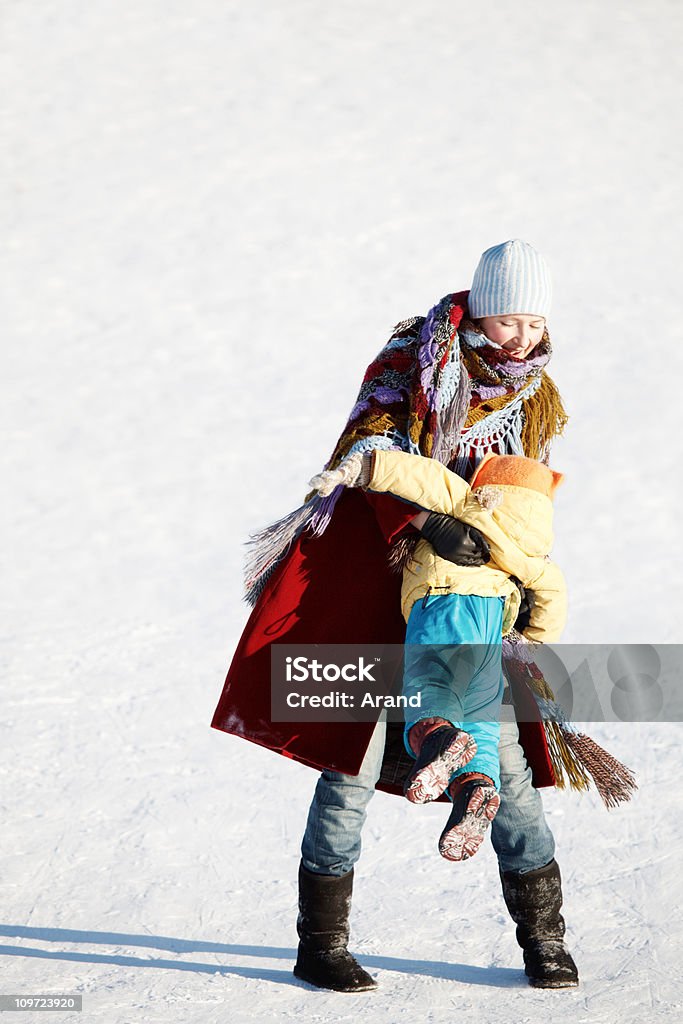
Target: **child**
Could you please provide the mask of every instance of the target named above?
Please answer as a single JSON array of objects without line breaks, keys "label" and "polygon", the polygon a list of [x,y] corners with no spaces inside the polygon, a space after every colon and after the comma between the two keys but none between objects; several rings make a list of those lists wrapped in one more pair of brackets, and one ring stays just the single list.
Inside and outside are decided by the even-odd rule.
[{"label": "child", "polygon": [[533,592],[534,602],[524,636],[531,641],[557,641],[566,619],[566,591],[560,568],[546,558],[552,545],[552,496],[562,477],[540,462],[520,456],[486,455],[469,484],[435,460],[402,452],[376,449],[368,454],[348,458],[347,485],[359,484],[370,491],[390,493],[420,507],[444,513],[479,530],[488,542],[492,561],[479,567],[461,566],[439,557],[426,539],[420,539],[403,573],[401,605],[407,623],[404,683],[405,695],[421,694],[420,717],[406,723],[404,737],[407,750],[417,761],[405,784],[405,796],[414,803],[427,803],[446,791],[454,805],[439,842],[439,851],[447,860],[465,860],[476,852],[500,805],[500,777],[498,761],[499,714],[504,684],[501,663],[501,638],[513,628],[520,606],[519,590],[513,577]]}]

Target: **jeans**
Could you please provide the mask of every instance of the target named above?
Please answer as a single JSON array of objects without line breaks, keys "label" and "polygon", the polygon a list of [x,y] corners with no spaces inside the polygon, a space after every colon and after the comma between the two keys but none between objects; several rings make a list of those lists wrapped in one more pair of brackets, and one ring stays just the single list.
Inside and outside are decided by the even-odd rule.
[{"label": "jeans", "polygon": [[[352,776],[325,770],[318,780],[309,813],[302,844],[303,866],[315,873],[340,876],[351,870],[361,854],[361,831],[366,818],[367,806],[375,791],[375,785],[380,773],[385,741],[386,721],[379,719],[358,775]],[[491,839],[502,871],[528,872],[541,867],[553,859],[555,850],[554,839],[544,817],[541,795],[531,784],[531,769],[527,766],[523,751],[519,744],[516,722],[501,722],[501,735],[499,749],[501,780],[501,806],[491,825]],[[446,817],[449,808],[444,804]]]}]

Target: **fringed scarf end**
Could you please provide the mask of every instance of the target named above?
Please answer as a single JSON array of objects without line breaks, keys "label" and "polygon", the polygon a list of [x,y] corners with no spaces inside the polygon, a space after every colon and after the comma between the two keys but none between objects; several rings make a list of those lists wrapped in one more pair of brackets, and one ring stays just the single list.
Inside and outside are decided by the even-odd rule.
[{"label": "fringed scarf end", "polygon": [[579,732],[569,723],[563,709],[555,700],[554,695],[533,657],[534,644],[526,641],[522,635],[513,631],[503,642],[508,674],[518,683],[526,683],[533,695],[539,708],[557,788],[564,789],[567,785],[575,791],[586,792],[594,784],[606,808],[610,809],[630,799],[637,786],[634,774],[631,770],[587,735]]},{"label": "fringed scarf end", "polygon": [[247,551],[244,574],[245,592],[245,600],[253,607],[263,589],[265,583],[295,540],[312,520],[322,500],[317,496],[308,500],[302,505],[284,517],[251,535],[246,543]]},{"label": "fringed scarf end", "polygon": [[630,800],[637,787],[635,776],[631,770],[587,735],[564,727],[562,730],[565,743],[575,759],[587,773],[589,773],[604,804],[608,810]]},{"label": "fringed scarf end", "polygon": [[402,572],[412,556],[416,546],[420,538],[419,534],[410,534],[398,538],[391,546],[387,560],[388,565],[391,571],[397,574]]}]

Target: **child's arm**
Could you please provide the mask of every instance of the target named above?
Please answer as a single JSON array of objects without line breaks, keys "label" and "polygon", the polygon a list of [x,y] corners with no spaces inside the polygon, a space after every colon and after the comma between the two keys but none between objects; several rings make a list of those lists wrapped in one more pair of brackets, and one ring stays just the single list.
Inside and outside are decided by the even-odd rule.
[{"label": "child's arm", "polygon": [[[362,487],[373,507],[381,501],[402,505],[407,513],[395,515],[392,507],[388,532],[382,515],[379,519],[380,527],[389,542],[401,527],[409,523],[427,539],[438,556],[462,566],[480,566],[489,561],[490,551],[484,536],[464,517],[458,518],[471,491],[464,481],[433,460],[405,453],[377,449],[363,454],[357,452],[347,456],[335,469],[323,471],[308,482],[319,495],[328,496],[337,486]],[[418,467],[426,478],[432,478],[431,484],[410,477]],[[376,458],[382,465],[373,475]],[[474,501],[477,513],[482,511]]]},{"label": "child's arm", "polygon": [[[439,556],[462,566],[479,566],[486,563],[492,558],[502,569],[519,578],[538,575],[540,559],[530,559],[512,544],[504,532],[473,496],[469,484],[438,461],[425,457],[401,452],[376,449],[364,458],[362,486],[372,492],[389,492],[418,507],[447,516],[452,527],[459,526],[452,546],[447,535],[438,536],[423,529],[423,534]],[[423,525],[419,521],[414,524],[421,530]]]},{"label": "child's arm", "polygon": [[421,508],[443,513],[456,518],[463,514],[465,502],[470,492],[469,485],[461,478],[434,459],[402,452],[375,449],[372,454],[369,479],[366,486],[371,491],[388,492]]},{"label": "child's arm", "polygon": [[533,641],[549,643],[558,641],[567,620],[567,593],[564,577],[558,566],[553,561],[545,561],[542,573],[535,581],[528,583],[528,588],[533,594],[534,600],[529,622],[522,635]]}]

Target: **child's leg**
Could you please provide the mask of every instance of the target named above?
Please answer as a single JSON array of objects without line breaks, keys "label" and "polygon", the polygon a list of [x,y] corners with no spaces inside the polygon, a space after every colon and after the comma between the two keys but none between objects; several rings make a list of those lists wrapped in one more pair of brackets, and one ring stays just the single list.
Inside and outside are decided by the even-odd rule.
[{"label": "child's leg", "polygon": [[483,842],[486,833],[500,806],[500,774],[499,757],[500,723],[499,718],[504,686],[501,642],[502,608],[490,603],[482,608],[479,620],[482,630],[482,643],[476,646],[477,668],[465,697],[465,716],[462,724],[477,742],[477,752],[469,764],[456,770],[446,792],[454,803],[446,826],[439,839],[439,851],[447,860],[458,861],[467,859],[475,854]]},{"label": "child's leg", "polygon": [[456,622],[467,617],[467,610],[459,607],[458,595],[434,595],[413,605],[407,627],[404,661],[403,694],[419,701],[419,711],[407,711],[404,741],[407,752],[416,759],[415,767],[406,780],[404,788],[405,797],[415,803],[424,803],[435,799],[443,793],[456,769],[471,760],[476,748],[468,734],[450,726],[450,719],[463,718],[464,708],[462,700],[468,680],[462,680],[459,686],[455,684],[452,661],[454,652],[451,638],[457,630]]},{"label": "child's leg", "polygon": [[460,721],[464,716],[464,708],[460,691],[455,687],[451,665],[454,621],[458,616],[457,595],[433,595],[414,604],[407,623],[404,656],[403,695],[417,700],[420,710],[406,707],[404,739],[407,752],[415,758],[417,750],[411,745],[408,734],[416,723],[427,719],[449,721],[453,720]]},{"label": "child's leg", "polygon": [[435,595],[415,603],[410,613],[406,632],[403,689],[404,696],[419,698],[419,713],[407,707],[404,737],[407,752],[416,756],[407,736],[411,729],[419,720],[440,718],[469,731],[469,726],[483,722],[497,725],[503,690],[501,662],[503,599],[468,595]]},{"label": "child's leg", "polygon": [[500,791],[500,773],[499,756],[500,722],[475,722],[460,723],[460,728],[465,728],[475,741],[477,745],[476,754],[468,764],[457,769],[452,777],[451,781],[465,774],[476,773],[486,776],[492,781],[496,789]]},{"label": "child's leg", "polygon": [[[464,770],[475,750],[464,722],[470,710],[475,720],[490,713],[485,710],[503,695],[490,680],[490,663],[495,660],[496,652],[490,653],[485,642],[488,635],[497,636],[497,649],[499,653],[502,622],[502,600],[494,598],[450,594],[432,596],[413,605],[407,628],[403,693],[407,696],[420,698],[420,711],[406,722],[404,740],[407,751],[418,761],[406,783],[405,794],[413,802],[424,803],[442,794],[456,770]],[[484,729],[485,747],[497,746],[497,737],[490,741]],[[487,765],[490,759],[487,754],[482,763]]]},{"label": "child's leg", "polygon": [[500,734],[500,711],[504,689],[504,679],[502,671],[502,621],[503,601],[496,598],[471,598],[479,636],[471,648],[474,665],[470,683],[463,697],[463,719],[453,724],[471,733],[477,744],[477,753],[468,765],[457,770],[454,777],[473,772],[489,776],[496,788],[500,789],[499,748]]}]

